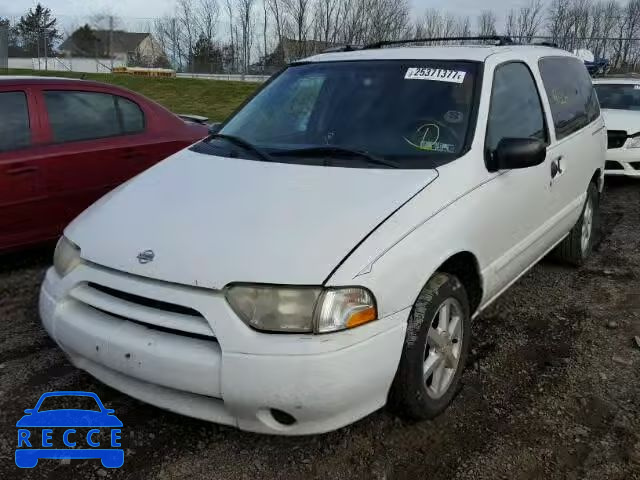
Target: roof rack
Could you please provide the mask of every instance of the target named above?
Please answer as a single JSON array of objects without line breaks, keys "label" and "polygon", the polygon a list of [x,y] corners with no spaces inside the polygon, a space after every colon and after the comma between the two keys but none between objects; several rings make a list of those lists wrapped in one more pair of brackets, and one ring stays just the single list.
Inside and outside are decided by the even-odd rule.
[{"label": "roof rack", "polygon": [[360,46],[354,46],[349,44],[341,46],[333,47],[331,47],[326,49],[321,52],[324,53],[329,53],[344,52],[348,52],[358,50],[360,50],[364,47]]},{"label": "roof rack", "polygon": [[511,45],[515,43],[509,36],[500,36],[496,35],[494,36],[478,36],[448,37],[422,38],[398,40],[391,40],[381,41],[365,45],[360,49],[375,49],[387,46],[407,44],[457,41],[461,42],[466,41],[473,41],[477,42],[488,41],[496,42],[496,46]]},{"label": "roof rack", "polygon": [[554,48],[559,48],[558,44],[553,42],[545,41],[541,41],[543,42],[534,42],[530,44],[533,46],[542,46]]}]

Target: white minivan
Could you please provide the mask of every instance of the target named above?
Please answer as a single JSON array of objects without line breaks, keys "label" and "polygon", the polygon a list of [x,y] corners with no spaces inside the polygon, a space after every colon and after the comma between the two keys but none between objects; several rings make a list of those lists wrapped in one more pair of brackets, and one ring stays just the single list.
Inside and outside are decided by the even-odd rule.
[{"label": "white minivan", "polygon": [[168,158],[101,199],[67,227],[41,289],[40,311],[44,326],[74,364],[107,384],[138,399],[178,413],[255,432],[293,435],[326,432],[351,423],[389,403],[402,415],[415,419],[431,418],[445,410],[459,386],[471,340],[470,321],[554,247],[563,259],[580,265],[590,253],[595,237],[607,139],[598,101],[582,61],[564,51],[541,46],[390,47],[320,54],[286,67],[205,140]]}]

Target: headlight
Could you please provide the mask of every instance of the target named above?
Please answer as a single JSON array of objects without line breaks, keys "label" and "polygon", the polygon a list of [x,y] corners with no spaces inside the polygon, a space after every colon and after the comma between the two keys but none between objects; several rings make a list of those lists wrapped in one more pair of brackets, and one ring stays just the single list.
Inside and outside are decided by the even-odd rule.
[{"label": "headlight", "polygon": [[82,262],[80,255],[80,248],[67,239],[66,237],[62,236],[59,240],[56,247],[54,255],[54,267],[56,271],[61,277],[65,276],[75,268]]},{"label": "headlight", "polygon": [[374,298],[368,290],[358,287],[335,288],[325,289],[318,287],[296,287],[257,285],[232,285],[226,289],[226,297],[229,304],[234,311],[245,323],[258,330],[277,332],[327,333],[355,327],[374,320],[378,317]]},{"label": "headlight", "polygon": [[626,148],[640,148],[640,136],[634,136],[629,139],[626,145]]}]

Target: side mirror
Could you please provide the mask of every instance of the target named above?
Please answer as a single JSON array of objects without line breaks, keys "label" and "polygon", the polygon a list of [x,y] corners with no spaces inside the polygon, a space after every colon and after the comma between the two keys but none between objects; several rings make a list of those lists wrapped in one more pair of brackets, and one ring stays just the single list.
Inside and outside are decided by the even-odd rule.
[{"label": "side mirror", "polygon": [[209,134],[215,134],[219,132],[221,128],[222,124],[221,122],[217,122],[209,124]]},{"label": "side mirror", "polygon": [[547,145],[542,141],[538,139],[528,138],[503,138],[499,143],[488,162],[488,166],[490,171],[527,168],[539,165],[545,161]]}]

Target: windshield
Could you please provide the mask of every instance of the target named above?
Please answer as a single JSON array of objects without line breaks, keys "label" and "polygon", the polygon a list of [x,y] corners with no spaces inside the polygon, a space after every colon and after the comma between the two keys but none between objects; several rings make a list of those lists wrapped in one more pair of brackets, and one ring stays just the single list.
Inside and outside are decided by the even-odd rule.
[{"label": "windshield", "polygon": [[[471,62],[427,61],[356,61],[311,63],[291,66],[270,83],[225,124],[219,134],[240,138],[258,148],[276,161],[354,167],[390,165],[401,168],[431,168],[456,158],[464,151],[471,122],[475,83],[478,64]],[[234,149],[233,143],[221,138],[211,138],[207,141],[219,149]],[[249,151],[231,155],[255,158]],[[204,153],[223,154],[209,149]]]},{"label": "windshield", "polygon": [[607,109],[614,109],[636,111],[640,110],[640,84],[596,84],[595,87],[601,107]]},{"label": "windshield", "polygon": [[72,409],[96,411],[101,411],[98,404],[93,397],[87,396],[66,395],[62,396],[49,396],[44,399],[38,410],[39,412],[63,409]]}]

